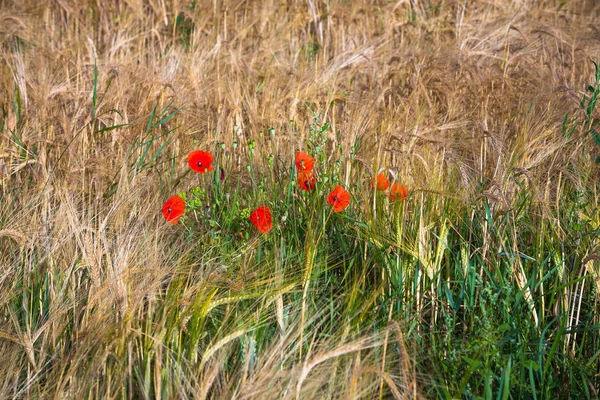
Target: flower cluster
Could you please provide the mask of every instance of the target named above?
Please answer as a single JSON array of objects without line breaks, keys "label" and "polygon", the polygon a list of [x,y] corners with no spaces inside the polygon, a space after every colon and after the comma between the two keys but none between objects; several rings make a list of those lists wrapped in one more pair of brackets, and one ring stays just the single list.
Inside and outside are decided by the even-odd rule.
[{"label": "flower cluster", "polygon": [[[188,154],[187,162],[190,169],[201,174],[209,173],[213,168],[212,163],[213,157],[210,152],[199,150],[195,150]],[[179,196],[175,195],[165,202],[162,208],[162,212],[165,219],[172,224],[178,224],[179,217],[182,217],[185,211],[185,201]],[[220,174],[224,174],[222,170]]]},{"label": "flower cluster", "polygon": [[[408,187],[404,186],[396,181],[391,187],[390,193],[388,197],[392,202],[397,200],[401,201],[408,197]],[[371,187],[380,191],[386,191],[390,186],[390,181],[384,173],[379,173],[371,182]]]},{"label": "flower cluster", "polygon": [[[317,176],[314,170],[315,163],[313,157],[303,152],[297,152],[295,163],[297,171],[297,182],[300,189],[307,192],[313,192],[317,183]],[[188,154],[187,161],[190,169],[201,174],[204,174],[213,170],[213,156],[209,151],[195,150]],[[266,234],[273,229],[272,216],[269,207],[263,205],[254,210],[250,215],[249,220],[262,234]],[[163,215],[167,222],[177,224],[180,217],[184,215],[186,205],[184,200],[176,195],[166,201],[162,208]],[[351,203],[351,195],[342,185],[337,185],[328,195],[327,202],[332,206],[332,210],[337,213],[344,211]],[[396,182],[392,185],[388,196],[391,201],[404,200],[408,195],[408,188]],[[386,191],[390,186],[390,182],[384,173],[379,173],[371,182],[372,188],[381,191]],[[225,172],[220,169],[221,178]]]},{"label": "flower cluster", "polygon": [[[296,167],[298,171],[298,185],[300,189],[309,192],[313,191],[317,182],[317,177],[313,171],[314,167],[314,159],[308,154],[301,152],[296,152]],[[350,203],[351,199],[350,195],[343,187],[338,185],[329,195],[327,200],[332,207],[334,212],[340,212],[347,208]]]},{"label": "flower cluster", "polygon": [[314,165],[314,159],[309,155],[305,153],[301,152],[296,152],[296,160],[295,164],[298,171],[297,180],[298,185],[300,189],[309,192],[313,191],[316,185],[317,180],[316,176],[313,171]]}]

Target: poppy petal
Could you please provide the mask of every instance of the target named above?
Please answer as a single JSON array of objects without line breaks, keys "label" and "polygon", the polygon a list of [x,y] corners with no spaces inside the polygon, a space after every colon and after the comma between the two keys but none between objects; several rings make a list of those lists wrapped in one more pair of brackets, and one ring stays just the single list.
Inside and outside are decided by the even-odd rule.
[{"label": "poppy petal", "polygon": [[340,212],[347,208],[351,201],[350,195],[343,187],[338,185],[328,196],[328,203],[333,206],[334,212]]},{"label": "poppy petal", "polygon": [[196,172],[203,174],[212,170],[213,169],[212,164],[213,158],[212,153],[200,150],[196,150],[188,153],[188,164],[190,168]]},{"label": "poppy petal", "polygon": [[300,171],[306,171],[308,172],[313,170],[314,166],[314,158],[309,155],[305,153],[301,152],[297,152],[296,155],[296,168]]},{"label": "poppy petal", "polygon": [[389,197],[390,200],[394,201],[398,200],[401,201],[408,197],[408,191],[409,193],[408,187],[397,182],[392,185],[391,190]]},{"label": "poppy petal", "polygon": [[386,175],[382,173],[379,173],[371,182],[371,187],[374,188],[376,187],[378,191],[384,191],[388,189],[390,185],[390,182]]},{"label": "poppy petal", "polygon": [[310,171],[301,171],[298,175],[298,184],[301,190],[303,190],[307,192],[310,192],[315,189],[316,181],[316,176]]},{"label": "poppy petal", "polygon": [[169,222],[173,224],[177,224],[180,217],[184,214],[185,210],[185,203],[183,199],[176,195],[173,196],[165,202],[162,208],[162,212],[165,219]]},{"label": "poppy petal", "polygon": [[271,230],[273,226],[271,213],[269,207],[265,206],[261,206],[253,211],[250,215],[249,219],[252,223],[262,234],[266,234]]}]

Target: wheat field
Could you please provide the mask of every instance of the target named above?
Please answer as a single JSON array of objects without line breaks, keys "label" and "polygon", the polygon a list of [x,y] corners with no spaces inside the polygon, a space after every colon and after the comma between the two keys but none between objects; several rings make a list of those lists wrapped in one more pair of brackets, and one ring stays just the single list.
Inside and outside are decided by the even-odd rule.
[{"label": "wheat field", "polygon": [[[600,387],[600,190],[600,128],[596,100],[600,93],[600,4],[594,0],[411,0],[362,2],[357,0],[102,0],[0,0],[0,398],[271,399],[497,398],[501,399],[598,398]],[[297,150],[314,155],[318,181],[310,194],[298,189],[293,161]],[[369,184],[379,172],[409,188],[408,198],[395,202]],[[215,155],[215,169],[208,174],[191,173],[185,158],[197,148]],[[186,212],[180,224],[170,225],[160,213],[164,202],[177,193],[186,200]],[[250,211],[265,203],[273,212],[273,231],[262,235],[249,222]],[[351,205],[341,213],[331,212],[326,196],[337,183],[350,191]]]}]

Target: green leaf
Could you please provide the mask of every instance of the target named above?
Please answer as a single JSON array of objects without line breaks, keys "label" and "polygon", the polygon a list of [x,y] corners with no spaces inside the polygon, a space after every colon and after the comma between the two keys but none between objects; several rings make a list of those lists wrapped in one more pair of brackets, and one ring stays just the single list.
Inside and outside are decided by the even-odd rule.
[{"label": "green leaf", "polygon": [[485,206],[486,218],[490,227],[492,232],[495,234],[495,228],[493,220],[491,213],[491,210],[489,206],[489,201],[485,201]]},{"label": "green leaf", "polygon": [[545,363],[543,370],[544,376],[547,376],[552,363],[553,358],[556,353],[558,349],[560,344],[563,343],[563,337],[566,325],[566,318],[564,317],[560,320],[560,325],[558,331],[555,336],[552,345],[550,352],[546,358]]},{"label": "green leaf", "polygon": [[99,130],[95,133],[101,133],[109,131],[123,127],[130,125],[126,123],[124,124],[119,124],[111,126],[106,127]]},{"label": "green leaf", "polygon": [[158,105],[158,101],[154,106],[153,110],[151,113],[146,129],[146,135],[152,128],[153,123],[156,113],[156,109]]},{"label": "green leaf", "polygon": [[[502,390],[498,397],[499,399],[506,400],[509,398],[510,394],[510,386],[511,370],[512,358],[509,356],[507,364],[503,371],[502,378],[503,383]],[[500,396],[501,393],[501,398]]]},{"label": "green leaf", "polygon": [[593,127],[590,131],[593,139],[595,143],[599,146],[600,146],[600,133],[594,128]]},{"label": "green leaf", "polygon": [[91,108],[92,120],[95,120],[96,118],[97,95],[97,90],[98,74],[96,60],[94,60],[94,66],[93,81],[92,106]]}]

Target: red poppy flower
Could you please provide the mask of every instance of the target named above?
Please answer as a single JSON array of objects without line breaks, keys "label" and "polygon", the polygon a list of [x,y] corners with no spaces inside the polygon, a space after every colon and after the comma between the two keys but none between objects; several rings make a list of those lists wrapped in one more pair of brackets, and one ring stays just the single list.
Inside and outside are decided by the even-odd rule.
[{"label": "red poppy flower", "polygon": [[314,167],[314,159],[309,155],[305,153],[301,152],[297,152],[296,155],[296,166],[299,171],[312,171]]},{"label": "red poppy flower", "polygon": [[298,184],[301,190],[308,191],[306,192],[310,192],[315,189],[316,181],[316,176],[310,171],[301,171],[298,175]]},{"label": "red poppy flower", "polygon": [[252,223],[261,233],[266,234],[271,230],[273,226],[271,213],[269,207],[265,206],[261,206],[253,211],[250,215],[249,219]]},{"label": "red poppy flower", "polygon": [[173,224],[177,224],[180,217],[184,214],[185,208],[185,203],[183,199],[176,195],[169,199],[165,202],[162,208],[162,212],[165,219],[169,222]]},{"label": "red poppy flower", "polygon": [[398,200],[404,200],[407,196],[408,198],[408,187],[404,186],[401,184],[397,182],[393,184],[391,188],[391,192],[389,196],[389,199],[393,201]]},{"label": "red poppy flower", "polygon": [[199,173],[203,174],[212,170],[213,168],[211,164],[213,160],[213,155],[209,152],[200,150],[196,150],[189,153],[188,158],[188,164],[191,169]]},{"label": "red poppy flower", "polygon": [[378,191],[384,191],[388,189],[390,185],[390,181],[389,180],[384,173],[379,173],[371,182],[371,187],[375,189],[375,184],[376,186]]},{"label": "red poppy flower", "polygon": [[350,195],[343,187],[338,185],[329,195],[328,199],[328,203],[333,206],[334,212],[340,212],[344,210],[349,205],[351,200]]}]

